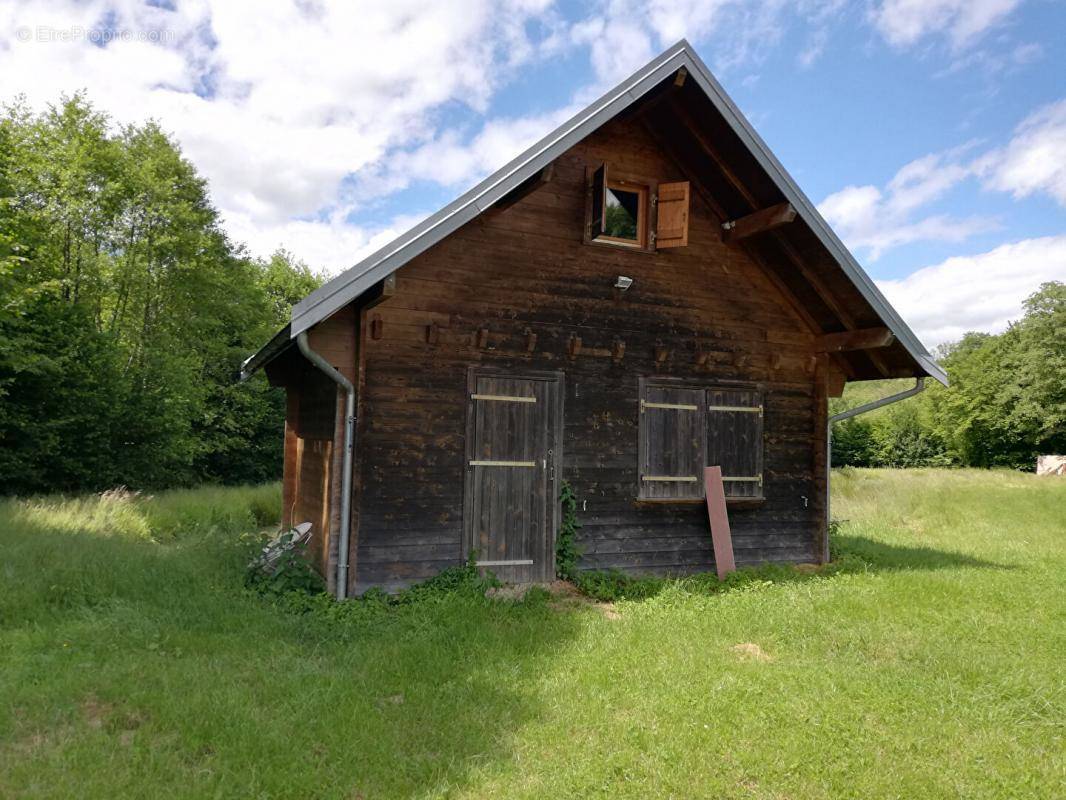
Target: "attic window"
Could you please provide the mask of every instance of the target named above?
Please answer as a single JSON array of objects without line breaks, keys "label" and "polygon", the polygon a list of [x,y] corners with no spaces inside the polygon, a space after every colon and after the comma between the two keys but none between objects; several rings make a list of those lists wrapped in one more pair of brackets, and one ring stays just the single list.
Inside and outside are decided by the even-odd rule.
[{"label": "attic window", "polygon": [[[602,164],[589,174],[589,198],[585,241],[589,243],[606,244],[648,251],[687,245],[688,223],[689,187],[687,182],[661,184],[649,179],[640,179],[613,174],[609,178],[607,164]],[[657,199],[660,212],[655,216],[652,212]],[[658,233],[653,229],[656,223],[662,229]]]},{"label": "attic window", "polygon": [[590,240],[640,248],[647,247],[647,211],[649,190],[647,186],[628,180],[608,180],[606,165],[601,165],[592,176],[592,183]]}]

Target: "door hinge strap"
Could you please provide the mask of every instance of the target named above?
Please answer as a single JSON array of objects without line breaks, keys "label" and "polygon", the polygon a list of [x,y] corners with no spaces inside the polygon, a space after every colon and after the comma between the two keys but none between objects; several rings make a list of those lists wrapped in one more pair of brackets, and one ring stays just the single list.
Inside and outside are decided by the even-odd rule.
[{"label": "door hinge strap", "polygon": [[677,410],[698,411],[698,405],[692,404],[660,403],[641,400],[641,411],[647,408],[651,408]]},{"label": "door hinge strap", "polygon": [[474,393],[470,395],[472,400],[508,402],[531,403],[537,403],[536,397],[528,396],[508,396],[500,395],[480,394]]},{"label": "door hinge strap", "polygon": [[494,560],[476,561],[476,566],[516,566],[533,565],[534,561],[531,559],[522,559],[518,560]]},{"label": "door hinge strap", "polygon": [[760,485],[762,484],[763,480],[762,476],[744,477],[731,477],[723,476],[722,481],[741,482],[754,482]]},{"label": "door hinge strap", "polygon": [[535,461],[506,461],[484,460],[472,460],[469,462],[470,466],[501,467],[513,467],[534,468],[538,466]]},{"label": "door hinge strap", "polygon": [[696,482],[700,479],[694,476],[642,476],[642,480],[646,481],[665,482]]},{"label": "door hinge strap", "polygon": [[763,406],[720,406],[712,405],[708,407],[708,411],[727,412],[741,412],[763,414]]}]

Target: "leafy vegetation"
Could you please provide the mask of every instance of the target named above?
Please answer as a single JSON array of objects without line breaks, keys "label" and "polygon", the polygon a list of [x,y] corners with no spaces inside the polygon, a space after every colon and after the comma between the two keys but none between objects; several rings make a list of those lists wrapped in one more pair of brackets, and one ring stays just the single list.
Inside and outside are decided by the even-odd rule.
[{"label": "leafy vegetation", "polygon": [[118,128],[79,95],[37,116],[16,103],[0,114],[0,486],[5,493],[109,488],[118,485],[149,488],[222,480],[232,483],[272,480],[280,473],[282,398],[259,377],[242,385],[236,381],[241,361],[287,321],[291,304],[316,287],[320,279],[281,251],[268,261],[251,260],[224,235],[204,182],[173,141],[154,123]]},{"label": "leafy vegetation", "polygon": [[560,578],[573,580],[577,574],[576,568],[582,553],[576,543],[576,536],[582,525],[577,518],[577,497],[568,481],[563,480],[560,493],[561,515],[561,522],[556,538],[556,574]]},{"label": "leafy vegetation", "polygon": [[262,594],[282,597],[292,593],[317,594],[326,592],[326,583],[312,565],[307,555],[307,541],[300,541],[294,528],[282,532],[268,543],[261,553],[249,563],[246,576],[246,586]]},{"label": "leafy vegetation", "polygon": [[1061,653],[1066,651],[1061,577],[1066,566],[1066,483],[1003,470],[847,470],[833,475],[837,569],[805,575],[785,567],[714,589],[713,577],[661,582],[642,599],[622,599],[610,607],[530,593],[524,602],[490,601],[475,571],[462,566],[397,599],[376,595],[342,605],[307,594],[271,600],[242,588],[243,571],[264,527],[278,520],[278,486],[0,501],[3,591],[0,595],[0,796],[541,797],[1059,797],[1063,795]]},{"label": "leafy vegetation", "polygon": [[[1024,318],[999,335],[972,333],[940,352],[940,361],[950,375],[951,386],[930,385],[922,395],[871,413],[834,425],[833,466],[1006,466],[1033,470],[1037,454],[1066,453],[1066,283],[1047,283],[1027,300]],[[832,402],[830,412],[836,413],[913,385],[909,380],[849,384],[843,398]]]}]

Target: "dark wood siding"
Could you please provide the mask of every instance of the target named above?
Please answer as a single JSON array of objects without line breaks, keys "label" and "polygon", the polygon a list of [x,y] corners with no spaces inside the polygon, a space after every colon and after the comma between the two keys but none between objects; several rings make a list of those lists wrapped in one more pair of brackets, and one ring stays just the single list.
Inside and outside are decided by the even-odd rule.
[{"label": "dark wood siding", "polygon": [[[462,560],[468,367],[482,365],[522,372],[554,369],[565,373],[564,475],[577,493],[584,567],[683,572],[714,568],[705,506],[639,503],[639,382],[642,377],[692,380],[709,387],[719,380],[757,384],[763,390],[764,498],[729,506],[737,563],[813,560],[821,533],[819,447],[824,446],[824,393],[816,390],[813,336],[762,270],[739,249],[720,242],[720,225],[698,190],[692,192],[687,246],[651,254],[583,243],[587,206],[586,170],[605,162],[622,173],[649,176],[660,182],[692,179],[663,154],[638,121],[614,121],[555,161],[552,180],[505,210],[487,212],[397,271],[396,293],[367,314],[379,322],[379,338],[364,339],[365,379],[360,402],[357,588],[394,588],[427,577]],[[633,288],[621,295],[612,289],[618,274],[634,278]]]}]

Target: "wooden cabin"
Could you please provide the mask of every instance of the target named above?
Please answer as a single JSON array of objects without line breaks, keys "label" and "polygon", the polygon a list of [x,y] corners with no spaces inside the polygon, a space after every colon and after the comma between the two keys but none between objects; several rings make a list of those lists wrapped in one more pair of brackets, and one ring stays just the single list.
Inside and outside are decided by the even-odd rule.
[{"label": "wooden cabin", "polygon": [[[552,580],[563,481],[577,495],[582,569],[616,568],[633,573],[691,573],[715,569],[701,474],[706,465],[721,465],[737,564],[823,561],[827,556],[827,397],[840,395],[846,381],[928,376],[944,382],[943,372],[807,199],[686,42],[681,41],[446,208],[317,290],[294,308],[291,323],[245,363],[245,374],[264,367],[271,383],[286,390],[284,520],[314,525],[314,558],[340,595],[403,587],[473,557],[508,582]],[[345,484],[346,392],[334,379],[351,382],[353,410],[350,482]],[[348,546],[341,552],[346,484],[349,488]]]}]

